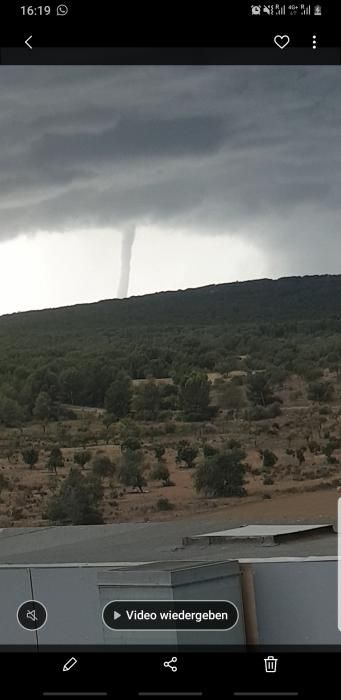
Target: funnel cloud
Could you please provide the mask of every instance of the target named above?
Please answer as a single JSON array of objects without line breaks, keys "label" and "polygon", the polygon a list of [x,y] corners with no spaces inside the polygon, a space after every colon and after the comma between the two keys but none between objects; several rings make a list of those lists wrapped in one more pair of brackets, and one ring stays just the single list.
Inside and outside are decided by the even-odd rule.
[{"label": "funnel cloud", "polygon": [[[251,278],[340,272],[341,246],[341,124],[341,84],[338,66],[1,66],[0,79],[0,313],[89,302],[105,298],[189,288]],[[135,223],[140,236],[133,249]],[[134,256],[130,279],[129,272],[132,252]]]},{"label": "funnel cloud", "polygon": [[122,236],[121,261],[121,271],[117,294],[117,298],[126,298],[128,294],[129,286],[131,264],[132,250],[135,238],[136,232],[135,226],[129,226],[123,231]]}]

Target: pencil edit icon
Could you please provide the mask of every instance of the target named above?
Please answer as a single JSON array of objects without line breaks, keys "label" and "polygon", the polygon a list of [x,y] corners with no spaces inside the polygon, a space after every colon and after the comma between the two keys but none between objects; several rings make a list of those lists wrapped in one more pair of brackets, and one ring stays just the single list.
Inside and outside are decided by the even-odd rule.
[{"label": "pencil edit icon", "polygon": [[66,672],[71,670],[78,662],[78,660],[74,657],[72,657],[64,664],[63,668],[63,672]]}]

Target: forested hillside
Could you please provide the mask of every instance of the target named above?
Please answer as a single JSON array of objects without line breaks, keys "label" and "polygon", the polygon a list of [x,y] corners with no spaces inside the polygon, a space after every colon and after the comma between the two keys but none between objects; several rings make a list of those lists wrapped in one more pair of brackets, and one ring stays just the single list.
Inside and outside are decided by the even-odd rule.
[{"label": "forested hillside", "polygon": [[324,510],[319,500],[318,513],[334,512],[340,480],[341,446],[341,277],[324,276],[238,283],[58,309],[16,314],[0,318],[0,527],[53,523],[82,524],[166,517],[213,508],[212,499],[223,500],[227,508],[236,501],[261,503],[262,516],[278,519],[277,495],[301,494],[296,511],[290,511],[289,500],[281,517],[310,517],[315,507],[310,492],[326,490]]},{"label": "forested hillside", "polygon": [[0,318],[0,419],[10,425],[18,420],[29,420],[44,402],[50,405],[50,415],[58,417],[58,404],[63,403],[103,407],[108,389],[122,371],[129,379],[160,378],[171,377],[176,384],[192,371],[228,373],[233,370],[267,369],[275,385],[289,373],[297,373],[310,381],[324,368],[336,369],[341,363],[341,276],[326,276],[261,280],[220,285],[182,291],[161,293],[122,300],[109,300],[97,303],[64,308],[7,315]]}]

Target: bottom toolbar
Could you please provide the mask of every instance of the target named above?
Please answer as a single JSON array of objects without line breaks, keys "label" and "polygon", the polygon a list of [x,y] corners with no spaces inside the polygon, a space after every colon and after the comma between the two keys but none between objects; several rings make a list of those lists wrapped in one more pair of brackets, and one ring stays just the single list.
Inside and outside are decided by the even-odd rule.
[{"label": "bottom toolbar", "polygon": [[50,651],[46,648],[39,652],[0,652],[3,686],[12,690],[8,697],[20,697],[25,693],[25,698],[83,698],[92,697],[117,698],[119,689],[121,698],[187,698],[192,697],[207,698],[266,698],[289,697],[306,698],[325,697],[328,684],[328,698],[336,698],[341,652],[337,647],[321,648],[278,648],[271,651],[258,647],[215,651],[211,648],[200,647],[194,652],[183,649],[151,651],[145,648],[138,652],[124,652],[108,647],[90,651],[77,650],[72,653],[65,649]]}]

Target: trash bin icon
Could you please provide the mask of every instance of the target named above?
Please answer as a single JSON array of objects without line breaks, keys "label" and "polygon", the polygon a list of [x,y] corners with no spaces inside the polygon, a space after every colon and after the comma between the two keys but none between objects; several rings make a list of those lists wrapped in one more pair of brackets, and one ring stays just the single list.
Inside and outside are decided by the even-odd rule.
[{"label": "trash bin icon", "polygon": [[264,659],[265,665],[265,671],[268,673],[276,673],[277,669],[277,665],[278,659],[274,658],[274,657],[269,655],[268,657]]}]

